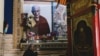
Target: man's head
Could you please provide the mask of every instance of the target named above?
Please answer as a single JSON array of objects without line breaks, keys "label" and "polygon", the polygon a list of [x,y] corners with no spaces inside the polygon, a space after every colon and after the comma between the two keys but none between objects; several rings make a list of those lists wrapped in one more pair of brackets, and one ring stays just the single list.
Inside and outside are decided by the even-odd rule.
[{"label": "man's head", "polygon": [[40,7],[38,6],[32,6],[32,14],[33,14],[35,18],[39,18],[40,14]]}]

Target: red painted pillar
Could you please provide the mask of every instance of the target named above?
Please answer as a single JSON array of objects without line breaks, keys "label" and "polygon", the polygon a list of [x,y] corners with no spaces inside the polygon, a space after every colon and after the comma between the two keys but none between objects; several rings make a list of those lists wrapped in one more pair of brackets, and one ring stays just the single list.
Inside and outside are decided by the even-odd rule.
[{"label": "red painted pillar", "polygon": [[95,12],[95,41],[96,45],[95,43],[96,47],[96,56],[100,56],[100,7],[99,9],[100,6],[98,4]]},{"label": "red painted pillar", "polygon": [[99,27],[98,28],[99,32],[98,43],[98,53],[97,51],[98,56],[100,56],[100,3],[98,6],[98,19],[99,23],[98,21]]}]

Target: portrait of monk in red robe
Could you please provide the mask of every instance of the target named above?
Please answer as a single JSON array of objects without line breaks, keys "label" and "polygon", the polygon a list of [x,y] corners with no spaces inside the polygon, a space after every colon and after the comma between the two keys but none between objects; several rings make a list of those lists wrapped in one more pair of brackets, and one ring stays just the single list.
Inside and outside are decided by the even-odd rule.
[{"label": "portrait of monk in red robe", "polygon": [[[32,26],[30,30],[36,34],[41,35],[46,35],[50,33],[50,31],[48,23],[45,17],[41,16],[40,13],[40,7],[38,6],[32,6],[31,11],[33,16],[29,16],[28,18],[31,18],[34,19],[35,25],[34,23],[34,27]],[[29,21],[28,24],[32,25],[32,23],[33,22]],[[32,18],[32,17],[33,17],[34,18]]]}]

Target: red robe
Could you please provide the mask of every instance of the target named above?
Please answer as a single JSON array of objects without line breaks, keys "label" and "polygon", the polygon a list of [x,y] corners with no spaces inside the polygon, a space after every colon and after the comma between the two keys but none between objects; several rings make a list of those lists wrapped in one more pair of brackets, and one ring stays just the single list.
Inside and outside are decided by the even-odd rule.
[{"label": "red robe", "polygon": [[49,26],[47,21],[44,17],[40,16],[39,19],[39,21],[36,21],[36,25],[35,25],[33,33],[35,31],[36,34],[40,35],[44,35],[45,33],[45,35],[49,33],[50,33],[50,31]]}]

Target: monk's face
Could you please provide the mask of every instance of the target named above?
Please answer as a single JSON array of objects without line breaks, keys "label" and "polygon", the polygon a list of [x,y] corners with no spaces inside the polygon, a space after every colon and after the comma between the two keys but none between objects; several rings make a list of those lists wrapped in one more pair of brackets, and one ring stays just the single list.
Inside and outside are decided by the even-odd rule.
[{"label": "monk's face", "polygon": [[39,18],[40,14],[40,8],[38,7],[34,7],[33,12],[32,10],[32,14],[33,14],[35,18]]}]

